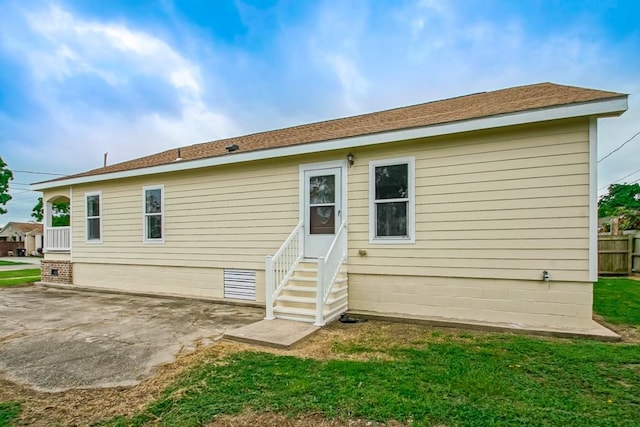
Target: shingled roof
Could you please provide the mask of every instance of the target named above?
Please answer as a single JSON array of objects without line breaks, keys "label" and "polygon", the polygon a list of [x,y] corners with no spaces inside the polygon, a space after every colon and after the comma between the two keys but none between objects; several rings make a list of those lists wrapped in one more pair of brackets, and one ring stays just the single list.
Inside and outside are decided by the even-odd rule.
[{"label": "shingled roof", "polygon": [[5,226],[0,229],[0,233],[10,226],[18,230],[24,234],[27,234],[34,231],[37,233],[42,234],[43,232],[43,225],[39,223],[30,223],[12,222],[8,222]]},{"label": "shingled roof", "polygon": [[[619,93],[547,83],[540,83],[531,85],[480,93],[344,118],[319,122],[192,145],[180,147],[179,152],[182,162],[210,158],[229,154],[225,147],[235,144],[240,148],[235,152],[247,152],[374,134],[384,132],[430,126],[533,110],[598,101],[627,96]],[[178,147],[156,154],[49,181],[119,172],[170,164],[176,162]]]}]

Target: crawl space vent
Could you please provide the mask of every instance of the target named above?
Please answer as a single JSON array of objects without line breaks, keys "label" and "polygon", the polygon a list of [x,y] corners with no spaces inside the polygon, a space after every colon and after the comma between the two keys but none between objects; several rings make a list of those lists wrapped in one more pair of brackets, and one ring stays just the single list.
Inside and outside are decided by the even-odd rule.
[{"label": "crawl space vent", "polygon": [[255,301],[256,297],[255,289],[256,287],[256,274],[255,270],[228,269],[224,269],[224,297],[227,298],[247,300]]}]

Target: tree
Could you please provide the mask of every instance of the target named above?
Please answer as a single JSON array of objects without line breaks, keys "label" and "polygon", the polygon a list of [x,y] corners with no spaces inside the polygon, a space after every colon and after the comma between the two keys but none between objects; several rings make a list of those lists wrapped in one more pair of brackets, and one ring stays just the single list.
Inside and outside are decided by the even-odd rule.
[{"label": "tree", "polygon": [[615,217],[619,219],[619,226],[620,230],[636,230],[640,229],[640,183],[632,184],[612,184],[609,186],[608,193],[601,197],[598,203],[598,213],[599,217]]},{"label": "tree", "polygon": [[0,214],[6,214],[8,210],[4,207],[8,201],[12,199],[12,197],[9,193],[9,181],[13,180],[13,173],[8,168],[6,164],[0,156]]},{"label": "tree", "polygon": [[[69,226],[70,222],[70,218],[69,211],[70,211],[68,202],[59,202],[57,203],[53,203],[51,207],[52,211],[51,226],[55,227],[64,226]],[[39,222],[43,220],[44,216],[43,201],[42,197],[39,197],[37,203],[32,210],[31,216]]]},{"label": "tree", "polygon": [[37,203],[32,210],[31,217],[32,217],[38,222],[42,222],[43,218],[43,201],[42,197],[39,197]]},{"label": "tree", "polygon": [[618,216],[621,208],[625,210],[636,211],[640,211],[640,183],[635,183],[633,184],[611,184],[608,189],[608,193],[602,196],[598,202],[598,215],[600,218],[612,216]]}]

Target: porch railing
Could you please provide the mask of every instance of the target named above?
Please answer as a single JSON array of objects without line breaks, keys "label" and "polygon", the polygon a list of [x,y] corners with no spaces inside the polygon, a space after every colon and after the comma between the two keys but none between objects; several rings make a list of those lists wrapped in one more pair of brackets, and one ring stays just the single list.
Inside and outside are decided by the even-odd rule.
[{"label": "porch railing", "polygon": [[266,257],[265,262],[266,287],[265,291],[266,307],[266,319],[270,320],[274,319],[274,302],[293,273],[297,265],[303,257],[303,244],[304,232],[303,221],[300,221],[293,231],[274,255]]},{"label": "porch railing", "polygon": [[71,247],[70,243],[71,227],[47,227],[45,230],[45,237],[44,245],[46,251],[69,251]]},{"label": "porch railing", "polygon": [[324,313],[324,307],[342,265],[346,258],[347,252],[347,224],[343,221],[340,226],[329,249],[324,257],[318,258],[318,264],[316,314],[315,326],[322,326],[325,324]]}]

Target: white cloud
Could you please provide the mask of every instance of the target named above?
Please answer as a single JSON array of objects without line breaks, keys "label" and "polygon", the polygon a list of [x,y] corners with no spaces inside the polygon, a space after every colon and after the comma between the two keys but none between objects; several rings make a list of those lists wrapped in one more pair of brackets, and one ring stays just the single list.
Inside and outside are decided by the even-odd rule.
[{"label": "white cloud", "polygon": [[363,3],[352,3],[347,6],[344,2],[332,1],[323,2],[318,8],[313,31],[309,42],[310,54],[313,60],[322,67],[327,67],[340,84],[340,93],[336,95],[342,102],[342,111],[354,114],[359,112],[362,108],[361,100],[369,88],[369,82],[361,70],[359,63],[361,55],[363,33],[365,30],[368,13],[367,5]]},{"label": "white cloud", "polygon": [[25,53],[32,68],[39,76],[39,80],[62,79],[74,74],[89,72],[94,73],[114,85],[122,83],[127,74],[136,73],[152,75],[161,77],[178,89],[186,89],[196,96],[201,92],[200,81],[200,73],[197,66],[190,63],[165,42],[145,32],[131,30],[123,24],[104,23],[84,20],[76,17],[59,6],[53,5],[47,9],[24,13],[25,17],[31,31],[41,37],[41,42],[34,46],[31,42],[28,49],[24,49],[23,43],[17,37],[10,40]]},{"label": "white cloud", "polygon": [[[199,66],[181,55],[175,48],[152,34],[131,28],[122,23],[99,22],[84,19],[59,6],[53,5],[47,8],[27,11],[23,15],[28,25],[19,35],[9,36],[3,31],[2,42],[16,53],[23,53],[29,69],[34,72],[40,106],[48,111],[52,128],[44,131],[48,141],[37,148],[54,158],[61,145],[65,151],[84,154],[71,159],[61,156],[57,160],[75,170],[83,168],[83,158],[101,157],[104,150],[114,153],[113,159],[125,160],[171,147],[228,136],[239,131],[223,110],[207,105],[202,98],[204,87]],[[159,79],[176,91],[179,113],[167,116],[151,108],[133,116],[127,116],[118,111],[97,108],[87,111],[78,110],[78,106],[65,104],[65,95],[55,96],[59,84],[72,77],[87,74],[95,75],[113,87],[126,86],[136,76]],[[52,145],[59,148],[49,150]]]},{"label": "white cloud", "polygon": [[[31,85],[27,88],[41,113],[37,123],[4,117],[13,129],[11,137],[2,142],[3,158],[8,161],[13,169],[73,173],[102,166],[103,152],[109,152],[109,164],[155,153],[170,148],[229,136],[241,132],[222,107],[208,104],[205,100],[207,82],[202,76],[199,64],[182,55],[177,48],[155,35],[124,23],[104,22],[86,19],[60,6],[40,7],[21,3],[14,11],[14,17],[0,18],[0,48],[29,70]],[[140,78],[152,81],[151,91],[155,90],[155,81],[173,92],[173,112],[169,114],[145,100],[130,99],[132,103],[143,102],[143,106],[130,114],[128,105],[91,104],[91,86],[84,88],[80,104],[71,102],[66,92],[74,78],[92,76],[106,85],[101,90],[110,87],[122,98],[118,102],[127,103]],[[20,193],[17,189],[9,216],[3,220],[25,220],[38,193]],[[52,177],[18,174],[19,182],[32,182]],[[96,99],[104,94],[95,92]]]}]

